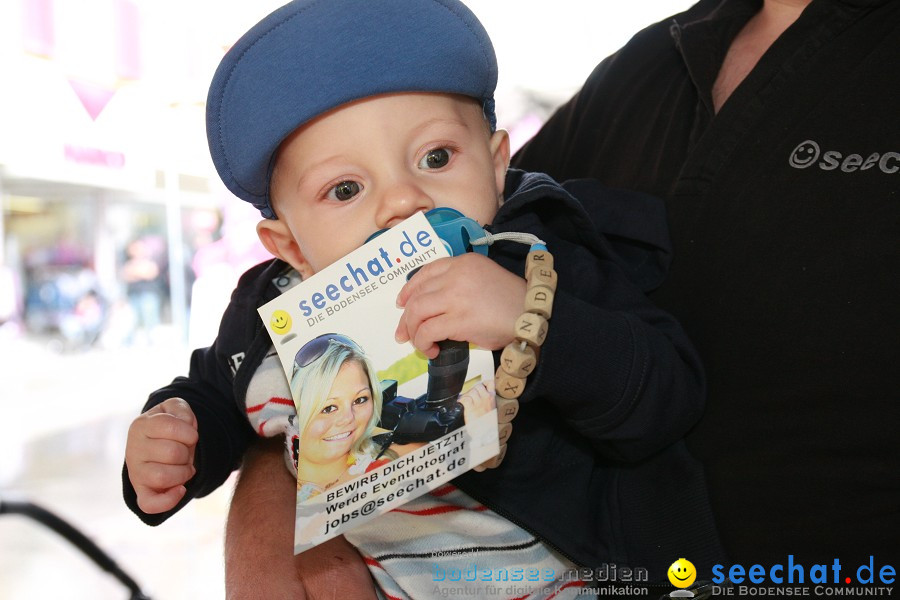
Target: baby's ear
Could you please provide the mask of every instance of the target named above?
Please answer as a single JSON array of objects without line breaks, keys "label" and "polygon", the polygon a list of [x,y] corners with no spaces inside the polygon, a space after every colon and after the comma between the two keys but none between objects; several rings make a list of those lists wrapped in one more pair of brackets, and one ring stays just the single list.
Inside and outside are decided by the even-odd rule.
[{"label": "baby's ear", "polygon": [[283,221],[275,219],[263,219],[256,226],[258,236],[262,244],[270,253],[286,262],[299,272],[304,280],[315,272],[303,255],[289,228]]},{"label": "baby's ear", "polygon": [[490,148],[493,160],[493,165],[495,173],[495,181],[499,193],[502,197],[505,185],[506,173],[509,166],[510,156],[510,144],[508,132],[502,129],[498,129],[492,135],[490,141]]}]

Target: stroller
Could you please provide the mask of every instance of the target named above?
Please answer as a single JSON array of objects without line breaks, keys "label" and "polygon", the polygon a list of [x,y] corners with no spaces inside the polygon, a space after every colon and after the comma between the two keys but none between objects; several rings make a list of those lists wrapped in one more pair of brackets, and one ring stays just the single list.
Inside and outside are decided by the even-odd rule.
[{"label": "stroller", "polygon": [[130,600],[150,600],[149,596],[143,593],[137,583],[105,552],[79,530],[55,514],[31,502],[8,501],[0,498],[0,515],[11,514],[17,514],[26,516],[50,528],[70,542],[90,558],[94,563],[120,581],[130,592]]}]

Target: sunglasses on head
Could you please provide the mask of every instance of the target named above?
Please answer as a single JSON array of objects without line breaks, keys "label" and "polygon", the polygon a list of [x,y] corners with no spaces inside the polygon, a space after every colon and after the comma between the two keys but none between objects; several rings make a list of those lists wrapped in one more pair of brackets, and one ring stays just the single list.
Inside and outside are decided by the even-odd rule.
[{"label": "sunglasses on head", "polygon": [[295,356],[294,365],[294,370],[305,367],[322,356],[328,347],[331,341],[341,344],[357,351],[362,352],[361,348],[350,338],[341,334],[331,333],[318,336],[302,346]]}]

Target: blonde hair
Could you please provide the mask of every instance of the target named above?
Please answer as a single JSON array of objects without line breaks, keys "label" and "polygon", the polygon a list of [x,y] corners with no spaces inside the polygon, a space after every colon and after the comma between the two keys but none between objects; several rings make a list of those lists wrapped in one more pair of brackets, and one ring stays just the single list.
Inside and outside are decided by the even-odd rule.
[{"label": "blonde hair", "polygon": [[295,366],[290,384],[292,395],[298,408],[297,426],[301,436],[312,419],[326,406],[331,388],[342,366],[348,362],[357,363],[363,370],[369,383],[373,405],[373,412],[362,435],[352,444],[351,453],[375,455],[380,449],[370,438],[380,419],[382,404],[381,387],[375,375],[374,366],[358,345],[331,338],[322,354],[307,365],[302,367]]}]

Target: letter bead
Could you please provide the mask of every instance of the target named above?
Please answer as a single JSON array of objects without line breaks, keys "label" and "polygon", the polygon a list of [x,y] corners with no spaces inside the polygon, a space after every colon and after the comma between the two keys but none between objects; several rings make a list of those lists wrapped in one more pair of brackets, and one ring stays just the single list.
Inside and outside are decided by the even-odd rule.
[{"label": "letter bead", "polygon": [[538,268],[534,268],[527,278],[529,287],[538,286],[544,286],[555,292],[557,285],[558,277],[556,271],[552,269]]},{"label": "letter bead", "polygon": [[511,422],[517,414],[519,409],[519,403],[517,399],[513,398],[496,397],[496,407],[498,415],[498,423],[502,424]]},{"label": "letter bead", "polygon": [[531,271],[536,268],[553,269],[554,265],[553,257],[549,252],[537,250],[539,251],[530,251],[527,256],[525,270],[525,278],[529,280]]},{"label": "letter bead", "polygon": [[525,308],[526,312],[537,314],[546,319],[551,318],[554,297],[554,293],[551,289],[541,285],[528,288],[525,299]]},{"label": "letter bead", "polygon": [[499,367],[495,375],[495,389],[497,394],[504,398],[516,398],[520,396],[525,386],[525,379],[512,376]]},{"label": "letter bead", "polygon": [[548,321],[543,317],[537,314],[529,313],[523,313],[517,320],[515,326],[515,334],[516,338],[536,347],[542,345],[547,335]]},{"label": "letter bead", "polygon": [[507,373],[519,378],[525,378],[529,376],[533,370],[536,364],[536,354],[533,348],[524,344],[524,348],[514,344],[509,344],[504,349],[501,355],[500,362],[501,368]]},{"label": "letter bead", "polygon": [[512,427],[511,423],[503,423],[498,426],[498,442],[501,444],[506,444],[510,436],[512,431]]}]

